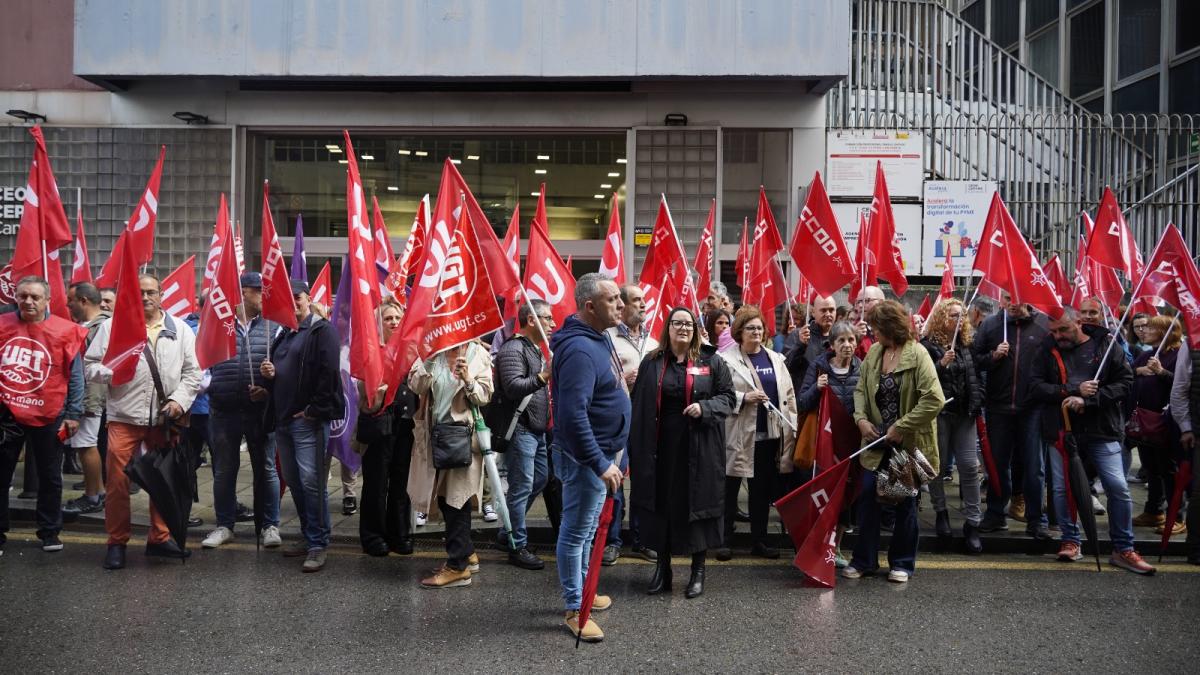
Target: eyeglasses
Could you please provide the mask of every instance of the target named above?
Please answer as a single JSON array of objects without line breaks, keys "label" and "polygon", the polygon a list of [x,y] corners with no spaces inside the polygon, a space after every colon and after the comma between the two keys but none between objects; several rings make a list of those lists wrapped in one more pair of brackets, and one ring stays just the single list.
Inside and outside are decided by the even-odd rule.
[{"label": "eyeglasses", "polygon": [[1148,328],[1148,324],[1142,324],[1138,325],[1134,325],[1133,328],[1135,331],[1140,330],[1144,330]]},{"label": "eyeglasses", "polygon": [[672,320],[670,323],[671,327],[678,329],[683,329],[692,330],[694,327],[694,323],[689,321],[679,320]]},{"label": "eyeglasses", "polygon": [[550,315],[538,315],[538,318],[542,321],[548,323],[554,323],[554,318]]},{"label": "eyeglasses", "polygon": [[766,329],[762,326],[745,326],[743,329],[744,332],[762,332]]}]

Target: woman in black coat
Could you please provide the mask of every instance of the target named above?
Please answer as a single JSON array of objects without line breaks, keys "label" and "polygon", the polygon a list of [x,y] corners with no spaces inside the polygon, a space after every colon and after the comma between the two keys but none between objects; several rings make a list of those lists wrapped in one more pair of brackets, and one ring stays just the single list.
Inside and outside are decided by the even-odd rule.
[{"label": "woman in black coat", "polygon": [[730,370],[712,348],[701,343],[695,316],[685,308],[675,308],[668,316],[658,346],[641,363],[632,395],[633,414],[629,442],[631,504],[639,519],[643,543],[658,552],[658,562],[648,591],[651,595],[671,590],[672,576],[670,562],[672,553],[692,555],[691,575],[685,595],[690,599],[702,594],[706,550],[722,545],[725,473],[725,418],[732,410],[736,402]]}]

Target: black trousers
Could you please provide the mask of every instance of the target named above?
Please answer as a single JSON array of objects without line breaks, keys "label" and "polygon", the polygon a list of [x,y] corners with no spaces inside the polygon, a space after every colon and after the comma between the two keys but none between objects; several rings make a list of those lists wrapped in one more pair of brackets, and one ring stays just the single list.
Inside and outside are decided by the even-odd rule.
[{"label": "black trousers", "polygon": [[407,490],[407,485],[412,453],[414,424],[412,420],[398,419],[394,422],[392,434],[368,445],[362,459],[362,485],[359,516],[360,522],[360,542],[364,551],[385,547],[394,549],[404,540],[411,539],[411,504]]},{"label": "black trousers", "polygon": [[468,557],[475,552],[470,534],[471,526],[471,502],[469,501],[460,508],[454,508],[448,505],[444,497],[438,496],[438,502],[445,524],[445,535],[448,567],[461,571],[468,566]]},{"label": "black trousers", "polygon": [[[765,543],[768,527],[768,521],[771,503],[779,496],[779,474],[776,455],[780,445],[780,439],[755,441],[753,463],[755,475],[747,480],[749,495],[748,513],[750,518],[752,542],[757,543]],[[727,547],[731,545],[742,477],[727,477],[725,484],[725,543]]]},{"label": "black trousers", "polygon": [[32,457],[36,466],[38,481],[36,508],[37,536],[41,538],[58,534],[62,528],[62,463],[63,447],[57,437],[58,422],[40,427],[29,427],[21,425],[25,435],[0,446],[0,543],[4,542],[10,527],[9,512],[9,490],[22,447],[28,448],[27,458]]}]

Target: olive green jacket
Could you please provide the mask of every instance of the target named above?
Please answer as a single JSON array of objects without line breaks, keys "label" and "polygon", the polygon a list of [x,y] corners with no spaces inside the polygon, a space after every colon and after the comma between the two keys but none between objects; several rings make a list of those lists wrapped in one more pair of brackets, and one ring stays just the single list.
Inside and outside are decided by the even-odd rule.
[{"label": "olive green jacket", "polygon": [[[937,416],[944,406],[944,396],[935,367],[926,349],[914,340],[909,340],[903,347],[895,373],[902,373],[900,391],[900,417],[897,424],[903,435],[903,447],[920,449],[935,470],[940,472],[937,442]],[[876,342],[862,361],[859,379],[854,393],[855,407],[854,419],[856,423],[864,419],[877,426],[881,425],[881,414],[876,404],[884,347]],[[883,450],[873,449],[860,454],[860,462],[867,469],[876,470],[883,456]]]}]

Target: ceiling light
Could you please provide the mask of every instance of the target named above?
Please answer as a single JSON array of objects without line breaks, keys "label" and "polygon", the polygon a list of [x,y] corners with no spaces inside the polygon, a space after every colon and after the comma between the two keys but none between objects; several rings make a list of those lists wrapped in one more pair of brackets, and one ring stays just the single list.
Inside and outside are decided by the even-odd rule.
[{"label": "ceiling light", "polygon": [[550,160],[550,156],[548,155],[537,155],[536,158],[541,161]]},{"label": "ceiling light", "polygon": [[605,195],[601,194],[596,194],[594,195],[593,195],[595,199],[605,199],[606,197]]},{"label": "ceiling light", "polygon": [[419,150],[414,152],[415,155],[420,157],[424,157],[428,156],[428,151]]},{"label": "ceiling light", "polygon": [[460,159],[452,158],[451,161],[454,164],[461,164],[461,160]]},{"label": "ceiling light", "polygon": [[529,194],[534,197],[538,197],[540,196],[540,192],[536,191],[532,192]]},{"label": "ceiling light", "polygon": [[536,168],[535,173],[536,174],[542,175],[547,174],[547,170],[543,169],[537,169]]},{"label": "ceiling light", "polygon": [[369,154],[364,154],[360,157],[365,160],[374,160],[375,158],[373,155]]},{"label": "ceiling light", "polygon": [[330,144],[325,146],[327,150],[331,153],[335,153],[339,154],[342,153],[342,149],[338,145]]},{"label": "ceiling light", "polygon": [[601,189],[611,189],[612,185],[608,183],[603,183],[605,184],[600,184]]},{"label": "ceiling light", "polygon": [[467,155],[466,159],[469,160],[473,161],[477,161],[480,159],[478,155]]},{"label": "ceiling light", "polygon": [[348,160],[346,159],[339,159],[338,162],[340,164],[348,164]]},{"label": "ceiling light", "polygon": [[607,173],[608,177],[619,177],[621,173],[617,172],[611,172]]},{"label": "ceiling light", "polygon": [[400,149],[399,151],[398,149],[398,154],[402,155],[407,156],[411,154],[411,151],[406,149]]},{"label": "ceiling light", "polygon": [[387,190],[390,191],[399,191],[399,187],[397,186],[387,186]]},{"label": "ceiling light", "polygon": [[615,161],[619,164],[625,164],[627,163],[627,159],[625,158],[619,158]]}]

